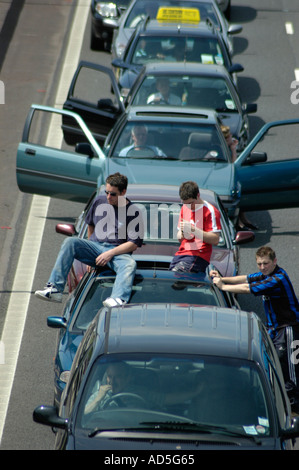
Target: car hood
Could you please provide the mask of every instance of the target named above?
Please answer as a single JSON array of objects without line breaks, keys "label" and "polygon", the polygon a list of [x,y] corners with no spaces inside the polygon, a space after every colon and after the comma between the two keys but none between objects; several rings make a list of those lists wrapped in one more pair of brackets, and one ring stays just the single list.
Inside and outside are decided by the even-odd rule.
[{"label": "car hood", "polygon": [[[261,439],[259,445],[249,438],[233,437],[217,434],[193,433],[164,433],[137,431],[107,431],[109,430],[98,433],[93,437],[88,437],[87,433],[77,432],[75,434],[74,442],[70,440],[68,449],[78,450],[149,450],[153,451],[158,450],[171,450],[175,451],[180,448],[180,452],[184,450],[199,450],[210,449],[227,450],[229,445],[229,449],[256,450],[274,450],[280,448],[278,440],[273,438]],[[121,463],[121,457],[115,457],[115,461],[111,460],[112,464]],[[109,459],[114,459],[113,454]],[[128,463],[127,459],[124,463]]]},{"label": "car hood", "polygon": [[[142,158],[138,159],[128,158],[107,158],[107,174],[111,174],[118,172],[127,176],[130,183],[141,184],[160,184],[179,185],[184,181],[195,179],[199,187],[206,188],[212,190],[221,196],[230,196],[231,192],[234,187],[234,166],[230,163],[220,163],[188,161]],[[101,185],[102,180],[98,181]]]}]

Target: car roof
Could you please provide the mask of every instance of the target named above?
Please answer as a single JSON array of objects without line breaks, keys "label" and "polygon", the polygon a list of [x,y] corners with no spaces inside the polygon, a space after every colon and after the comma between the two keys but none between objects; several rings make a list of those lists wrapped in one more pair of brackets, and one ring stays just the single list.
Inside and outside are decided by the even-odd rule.
[{"label": "car roof", "polygon": [[[203,285],[203,284],[214,290],[218,289],[211,281],[211,279],[206,272],[196,272],[185,273],[179,277],[177,275],[174,271],[169,270],[169,265],[172,259],[172,256],[156,254],[155,255],[149,254],[132,254],[137,264],[136,272],[136,276],[141,274],[143,275],[147,273],[150,277],[171,280],[174,282],[184,282],[197,283]],[[98,267],[94,273],[94,277],[108,276],[113,277],[117,274],[108,267]]]},{"label": "car roof", "polygon": [[154,304],[128,304],[118,308],[103,309],[99,314],[97,327],[99,334],[105,322],[106,334],[105,345],[99,340],[97,354],[104,347],[107,354],[151,353],[172,354],[192,354],[239,358],[251,360],[259,360],[260,335],[262,328],[261,320],[252,312],[247,312],[236,309],[218,307],[200,306],[181,304]]},{"label": "car roof", "polygon": [[[136,201],[140,202],[144,201],[157,202],[163,203],[164,202],[170,202],[181,203],[181,200],[179,196],[179,186],[174,185],[144,184],[128,184],[126,196],[133,202]],[[217,206],[218,206],[218,198],[215,192],[211,190],[199,188],[201,198]],[[103,194],[106,188],[103,184],[98,190],[97,194]]]},{"label": "car roof", "polygon": [[218,37],[219,35],[218,31],[211,22],[207,21],[202,21],[198,23],[168,22],[162,22],[156,19],[147,19],[139,25],[135,33],[140,35],[144,34],[149,35],[151,34],[156,35],[158,34],[162,36],[171,34],[180,36],[185,35],[189,36],[212,37]]},{"label": "car roof", "polygon": [[142,71],[142,75],[159,74],[177,75],[184,74],[199,76],[218,77],[220,76],[225,78],[230,76],[225,66],[221,65],[211,64],[206,64],[190,62],[151,62],[144,65],[144,69]]},{"label": "car roof", "polygon": [[137,106],[133,105],[128,107],[126,112],[127,120],[137,121],[140,120],[144,122],[147,120],[152,120],[156,122],[173,119],[175,121],[183,119],[186,124],[188,119],[194,123],[195,119],[198,124],[211,124],[215,125],[219,122],[215,111],[210,109],[198,108],[191,108],[187,106],[183,107],[180,106],[176,107],[174,106],[170,107],[166,105],[164,106],[157,106],[153,107],[147,106]]}]

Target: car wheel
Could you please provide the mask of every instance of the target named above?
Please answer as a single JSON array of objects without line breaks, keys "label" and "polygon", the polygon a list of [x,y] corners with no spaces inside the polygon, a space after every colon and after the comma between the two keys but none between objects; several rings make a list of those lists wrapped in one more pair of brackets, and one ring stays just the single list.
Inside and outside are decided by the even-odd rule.
[{"label": "car wheel", "polygon": [[91,28],[90,45],[90,49],[93,50],[104,50],[105,48],[105,42],[101,39],[96,36],[93,30],[93,28]]}]

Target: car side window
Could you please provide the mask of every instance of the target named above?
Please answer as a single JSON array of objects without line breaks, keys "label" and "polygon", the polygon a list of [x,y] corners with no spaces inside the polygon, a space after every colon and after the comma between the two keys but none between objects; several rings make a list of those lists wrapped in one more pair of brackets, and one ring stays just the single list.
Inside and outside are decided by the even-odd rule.
[{"label": "car side window", "polygon": [[73,373],[71,376],[70,381],[67,385],[67,392],[65,396],[65,400],[64,404],[65,410],[65,416],[68,417],[71,415],[77,395],[81,385],[84,374],[89,364],[92,355],[93,349],[94,344],[96,336],[96,329],[91,327],[85,335],[78,348],[76,357],[73,363],[72,368]]},{"label": "car side window", "polygon": [[274,397],[279,421],[282,428],[285,428],[286,426],[287,409],[285,400],[284,395],[282,390],[282,386],[272,366],[272,364],[270,364],[270,380]]}]

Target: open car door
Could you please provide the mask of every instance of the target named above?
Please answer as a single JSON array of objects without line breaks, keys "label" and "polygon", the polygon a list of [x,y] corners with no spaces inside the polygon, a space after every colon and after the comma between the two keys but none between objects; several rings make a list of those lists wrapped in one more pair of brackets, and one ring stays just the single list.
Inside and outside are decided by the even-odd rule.
[{"label": "open car door", "polygon": [[[80,115],[87,125],[97,141],[102,144],[117,120],[124,111],[124,107],[117,82],[112,69],[86,61],[81,61],[78,66],[73,77],[63,109],[75,112]],[[63,129],[65,142],[70,145],[84,141],[84,136],[78,126],[65,114],[63,117]]]},{"label": "open car door", "polygon": [[298,149],[299,119],[298,119],[271,122],[264,125],[240,155],[235,164],[237,174],[237,178],[241,184],[241,195],[240,208],[245,211],[252,211],[299,207],[299,153]]},{"label": "open car door", "polygon": [[[17,153],[16,170],[17,183],[20,190],[24,192],[80,202],[86,202],[97,187],[97,183],[101,184],[105,178],[106,158],[99,145],[81,117],[74,113],[64,110],[38,105],[32,105],[27,117],[24,128],[22,140],[18,147]],[[62,118],[66,116],[73,120],[80,129],[87,143],[77,144],[76,148],[69,147],[64,143],[62,128]]]}]

